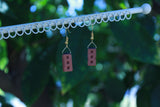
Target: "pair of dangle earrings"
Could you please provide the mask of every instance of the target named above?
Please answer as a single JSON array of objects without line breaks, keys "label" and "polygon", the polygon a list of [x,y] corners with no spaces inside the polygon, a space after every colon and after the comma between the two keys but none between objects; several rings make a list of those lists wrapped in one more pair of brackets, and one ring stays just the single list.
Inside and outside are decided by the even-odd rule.
[{"label": "pair of dangle earrings", "polygon": [[[71,50],[70,49],[68,45],[69,39],[67,35],[67,32],[66,35],[66,39],[65,43],[66,47],[62,50],[62,57],[63,71],[65,72],[69,72],[73,71],[72,58]],[[91,41],[88,45],[87,47],[88,49],[88,66],[96,66],[96,49],[97,47],[93,40],[94,40],[93,27],[92,25],[91,39],[90,37]],[[69,51],[66,51],[67,50]]]}]

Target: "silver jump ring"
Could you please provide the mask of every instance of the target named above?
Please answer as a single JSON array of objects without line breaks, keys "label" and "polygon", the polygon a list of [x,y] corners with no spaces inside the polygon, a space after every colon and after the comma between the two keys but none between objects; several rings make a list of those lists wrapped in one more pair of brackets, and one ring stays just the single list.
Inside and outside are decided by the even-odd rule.
[{"label": "silver jump ring", "polygon": [[[51,28],[50,24],[48,23],[46,23],[47,26],[43,25],[43,29],[45,32],[49,32]],[[48,30],[47,28],[48,27]]]},{"label": "silver jump ring", "polygon": [[56,27],[59,31],[60,30],[64,28],[64,23],[62,21],[60,25],[62,26],[60,27],[59,28],[56,22]]},{"label": "silver jump ring", "polygon": [[102,17],[100,15],[100,21],[98,21],[98,15],[96,15],[96,21],[98,24],[102,23]]},{"label": "silver jump ring", "polygon": [[[116,23],[117,22],[119,22],[121,20],[120,15],[121,14],[115,13],[114,15]],[[116,18],[117,16],[117,20]]]},{"label": "silver jump ring", "polygon": [[[110,22],[112,22],[116,19],[115,18],[113,13],[109,13],[108,18]],[[111,19],[112,17],[113,15],[113,19]]]},{"label": "silver jump ring", "polygon": [[97,48],[96,44],[92,41],[88,44],[87,48],[89,48],[92,44],[96,47],[94,48]]},{"label": "silver jump ring", "polygon": [[[88,17],[90,18],[86,17],[85,16],[84,21],[85,26],[90,26],[91,25],[91,21],[90,17]],[[86,23],[88,20],[89,23],[88,24]]]},{"label": "silver jump ring", "polygon": [[4,35],[3,33],[3,38],[6,39],[10,38],[9,37],[9,32],[5,33],[8,34],[6,38]]},{"label": "silver jump ring", "polygon": [[15,33],[12,37],[10,30],[8,30],[8,33],[9,37],[14,38],[16,37],[16,33],[14,32]]},{"label": "silver jump ring", "polygon": [[[85,25],[84,19],[83,17],[82,21],[81,23],[79,18],[78,21],[80,27],[84,27]],[[82,22],[82,26],[81,24]]]},{"label": "silver jump ring", "polygon": [[[108,18],[106,14],[103,14],[102,17],[102,21],[106,23],[106,21],[107,23],[109,19]],[[104,19],[107,18],[107,20]]]},{"label": "silver jump ring", "polygon": [[[38,29],[37,29],[39,33],[43,33],[44,32],[44,28],[42,24],[42,27],[38,27]],[[39,29],[42,28],[42,30]],[[38,25],[37,24],[37,26],[38,26]]]},{"label": "silver jump ring", "polygon": [[26,35],[30,35],[31,33],[31,26],[29,24],[29,32],[26,31],[28,30],[24,30],[24,32]]},{"label": "silver jump ring", "polygon": [[[125,20],[125,14],[124,12],[120,12],[119,15],[120,13],[120,19],[121,21]],[[123,15],[124,17],[122,17]]]},{"label": "silver jump ring", "polygon": [[62,51],[62,55],[66,49],[68,49],[71,55],[71,50],[67,45]]},{"label": "silver jump ring", "polygon": [[[95,18],[91,19],[90,17],[91,21],[91,25],[95,25],[96,23],[96,16],[92,16]],[[94,20],[94,23],[92,23],[92,20]]]},{"label": "silver jump ring", "polygon": [[[132,18],[132,14],[128,11],[126,11],[125,13],[125,17],[128,21],[129,20]],[[128,15],[130,16],[128,18],[127,14]],[[128,14],[128,13],[129,13],[130,14]]]},{"label": "silver jump ring", "polygon": [[[56,24],[55,20],[54,22],[53,20],[50,25],[50,27],[51,31],[55,31],[57,29]],[[55,26],[55,28],[52,27]]]},{"label": "silver jump ring", "polygon": [[[77,26],[77,22],[79,21],[75,22],[77,21],[73,19],[71,19],[70,25],[72,28],[76,28]],[[76,24],[74,25],[74,27],[72,23]]]},{"label": "silver jump ring", "polygon": [[69,28],[71,25],[70,20],[68,23],[68,27],[67,25],[66,27],[64,23],[64,27],[65,29],[69,29]]},{"label": "silver jump ring", "polygon": [[18,36],[22,36],[24,33],[24,28],[23,26],[21,32],[23,33],[18,33],[17,29],[19,28],[16,28],[15,32]]},{"label": "silver jump ring", "polygon": [[37,24],[35,30],[36,30],[38,31],[34,31],[33,26],[32,24],[31,27],[32,25],[31,29],[32,27],[31,31],[35,34],[38,34],[39,32]]}]

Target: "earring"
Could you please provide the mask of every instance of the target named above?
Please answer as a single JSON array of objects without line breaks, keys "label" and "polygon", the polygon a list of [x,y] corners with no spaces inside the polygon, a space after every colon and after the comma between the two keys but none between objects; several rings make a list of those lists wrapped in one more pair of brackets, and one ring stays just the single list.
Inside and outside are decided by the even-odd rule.
[{"label": "earring", "polygon": [[93,30],[93,26],[92,26],[91,39],[90,37],[91,41],[87,47],[88,49],[88,66],[96,66],[96,49],[97,47],[95,43],[93,42],[94,38]]},{"label": "earring", "polygon": [[[67,35],[67,31],[66,33],[66,39],[65,43],[66,47],[62,50],[62,57],[63,71],[65,72],[69,72],[73,71],[72,60],[72,56],[70,48],[68,46],[68,41],[69,39]],[[70,52],[67,52],[67,48],[68,50]]]}]

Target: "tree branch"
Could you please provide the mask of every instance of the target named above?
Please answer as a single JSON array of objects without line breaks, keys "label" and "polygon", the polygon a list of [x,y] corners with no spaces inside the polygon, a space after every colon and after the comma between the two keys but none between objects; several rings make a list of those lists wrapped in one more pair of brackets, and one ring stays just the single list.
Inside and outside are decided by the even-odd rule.
[{"label": "tree branch", "polygon": [[152,0],[153,4],[153,8],[152,9],[156,14],[160,14],[160,2],[155,1],[157,0]]},{"label": "tree branch", "polygon": [[2,71],[0,71],[0,88],[1,88],[5,91],[11,91],[12,87],[10,79],[10,77]]}]

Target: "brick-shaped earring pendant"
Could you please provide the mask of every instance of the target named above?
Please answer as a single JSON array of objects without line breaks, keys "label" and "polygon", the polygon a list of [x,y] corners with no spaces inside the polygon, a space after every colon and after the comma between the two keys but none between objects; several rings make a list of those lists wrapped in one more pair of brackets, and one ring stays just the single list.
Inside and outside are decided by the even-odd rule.
[{"label": "brick-shaped earring pendant", "polygon": [[88,49],[88,66],[96,66],[96,49],[97,47],[95,43],[93,42],[94,38],[93,30],[93,26],[92,26],[91,39],[90,37],[91,41],[87,47]]},{"label": "brick-shaped earring pendant", "polygon": [[68,41],[69,39],[67,35],[67,31],[66,33],[66,39],[65,43],[66,47],[62,50],[62,59],[63,71],[65,72],[69,72],[73,71],[72,60],[72,56],[70,48],[68,46]]},{"label": "brick-shaped earring pendant", "polygon": [[96,48],[88,48],[88,66],[96,66]]},{"label": "brick-shaped earring pendant", "polygon": [[73,71],[72,60],[72,55],[70,54],[63,54],[62,57],[63,71],[65,72],[69,72]]}]

